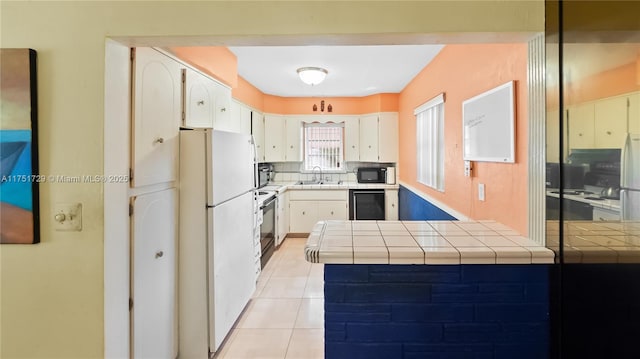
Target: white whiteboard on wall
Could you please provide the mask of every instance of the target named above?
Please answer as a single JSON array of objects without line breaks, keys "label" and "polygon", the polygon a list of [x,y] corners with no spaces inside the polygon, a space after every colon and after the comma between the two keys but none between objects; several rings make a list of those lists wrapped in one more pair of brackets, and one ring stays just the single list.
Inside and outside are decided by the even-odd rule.
[{"label": "white whiteboard on wall", "polygon": [[506,83],[463,102],[463,159],[470,161],[481,161],[511,163],[515,162],[515,105],[514,80]]}]

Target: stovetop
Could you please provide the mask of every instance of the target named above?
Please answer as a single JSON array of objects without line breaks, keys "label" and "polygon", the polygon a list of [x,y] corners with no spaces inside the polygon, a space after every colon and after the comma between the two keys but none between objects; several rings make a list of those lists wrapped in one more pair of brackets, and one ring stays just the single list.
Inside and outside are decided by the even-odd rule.
[{"label": "stovetop", "polygon": [[[590,195],[595,193],[590,191],[584,190],[564,190],[563,189],[562,194],[575,195]],[[560,191],[558,190],[556,191],[551,191],[550,193],[556,194],[560,194]]]},{"label": "stovetop", "polygon": [[276,191],[272,190],[265,190],[265,187],[258,189],[257,194],[257,201],[259,206],[263,206],[264,202],[275,196],[276,196]]}]

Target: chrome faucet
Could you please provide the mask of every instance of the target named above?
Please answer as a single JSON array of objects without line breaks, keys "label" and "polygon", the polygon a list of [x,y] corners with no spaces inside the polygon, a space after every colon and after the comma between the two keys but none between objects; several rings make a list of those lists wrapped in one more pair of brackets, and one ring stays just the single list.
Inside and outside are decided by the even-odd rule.
[{"label": "chrome faucet", "polygon": [[[320,166],[314,166],[312,170],[313,175],[312,180],[314,182],[321,182],[322,180],[322,170]],[[316,171],[315,173],[316,167],[319,171],[319,175],[320,174],[319,178],[316,177]]]}]

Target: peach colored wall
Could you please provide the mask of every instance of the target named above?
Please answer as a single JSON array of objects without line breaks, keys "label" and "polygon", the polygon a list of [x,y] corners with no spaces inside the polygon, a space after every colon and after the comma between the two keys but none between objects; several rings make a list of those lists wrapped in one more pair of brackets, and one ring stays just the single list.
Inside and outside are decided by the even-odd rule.
[{"label": "peach colored wall", "polygon": [[[353,115],[377,112],[394,112],[398,110],[398,94],[377,94],[363,97],[330,97],[326,98],[322,97],[281,97],[269,95],[264,95],[264,112],[268,113],[287,114],[328,114],[328,104],[332,105],[332,114],[338,114]],[[320,112],[320,104],[321,100],[325,100],[325,108],[324,112]],[[317,111],[313,111],[313,104],[317,104]]]},{"label": "peach colored wall", "polygon": [[220,46],[215,47],[172,47],[168,49],[179,58],[233,88],[237,87],[238,83],[237,74],[237,57],[228,48]]},{"label": "peach colored wall", "polygon": [[[630,63],[610,70],[586,77],[582,79],[566,85],[564,89],[566,98],[565,105],[566,106],[637,91],[640,91],[640,59],[635,62]],[[547,90],[547,109],[557,109],[558,105],[558,89],[556,87]]]},{"label": "peach colored wall", "polygon": [[232,88],[232,97],[243,103],[256,109],[263,112],[264,104],[264,94],[258,89],[250,83],[240,76],[238,76],[237,87]]},{"label": "peach colored wall", "polygon": [[[428,66],[423,69],[407,86],[401,93],[399,99],[399,150],[400,180],[472,219],[492,219],[509,226],[523,235],[527,234],[528,197],[527,192],[527,44],[464,44],[460,45],[447,45]],[[462,101],[515,79],[516,95],[516,162],[511,164],[484,162],[474,162],[473,177],[465,177],[462,155]],[[415,108],[442,92],[445,94],[445,192],[442,193],[416,182],[416,126],[413,112]],[[479,201],[477,195],[478,183],[485,183],[486,201]]]},{"label": "peach colored wall", "polygon": [[574,83],[569,83],[565,89],[567,96],[567,105],[585,102],[640,90],[640,86],[637,82],[637,65],[635,61],[626,65],[588,77]]}]

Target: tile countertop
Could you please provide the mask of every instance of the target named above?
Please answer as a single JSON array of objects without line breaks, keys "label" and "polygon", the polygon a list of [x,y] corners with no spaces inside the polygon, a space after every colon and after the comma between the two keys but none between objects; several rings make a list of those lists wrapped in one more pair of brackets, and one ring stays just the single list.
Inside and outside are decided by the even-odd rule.
[{"label": "tile countertop", "polygon": [[315,190],[322,189],[326,190],[345,189],[343,190],[352,189],[398,189],[400,185],[396,184],[391,185],[383,183],[375,184],[365,184],[354,182],[331,183],[321,184],[307,184],[301,185],[296,182],[270,182],[266,187],[267,187],[280,193],[289,190]]},{"label": "tile countertop", "polygon": [[[589,204],[593,207],[597,207],[611,210],[616,211],[620,211],[620,200],[608,199],[595,200],[586,198],[591,197],[598,198],[600,195],[592,193],[588,194],[566,194],[566,193],[562,196],[566,199],[585,203]],[[547,190],[546,195],[550,197],[559,198],[559,195],[558,190],[554,189],[555,190]]]},{"label": "tile countertop", "polygon": [[[640,263],[640,220],[630,220],[628,221],[564,221],[563,239],[564,263]],[[546,224],[546,236],[547,246],[557,252],[559,251],[559,244],[560,226],[558,220],[548,220]]]},{"label": "tile countertop", "polygon": [[314,227],[308,238],[305,248],[305,257],[308,262],[335,264],[549,264],[554,263],[554,252],[524,237],[507,227],[494,221],[320,221]]}]

